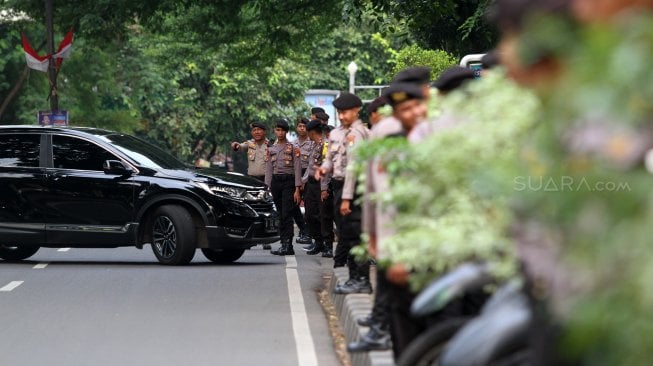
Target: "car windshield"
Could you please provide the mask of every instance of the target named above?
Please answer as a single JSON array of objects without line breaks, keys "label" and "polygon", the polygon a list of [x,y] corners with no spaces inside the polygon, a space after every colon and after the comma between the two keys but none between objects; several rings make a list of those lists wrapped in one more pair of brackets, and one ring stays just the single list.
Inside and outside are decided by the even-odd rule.
[{"label": "car windshield", "polygon": [[189,167],[167,152],[145,141],[129,135],[116,134],[110,135],[99,136],[108,142],[142,166],[153,169],[184,169]]}]

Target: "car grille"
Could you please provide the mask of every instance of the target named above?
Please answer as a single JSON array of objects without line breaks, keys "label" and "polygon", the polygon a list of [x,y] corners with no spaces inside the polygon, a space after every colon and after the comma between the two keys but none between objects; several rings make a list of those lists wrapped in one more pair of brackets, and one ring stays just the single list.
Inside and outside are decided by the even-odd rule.
[{"label": "car grille", "polygon": [[263,190],[247,190],[248,196],[256,198],[253,200],[251,199],[244,201],[257,212],[268,212],[273,210],[273,203],[271,195],[267,191]]}]

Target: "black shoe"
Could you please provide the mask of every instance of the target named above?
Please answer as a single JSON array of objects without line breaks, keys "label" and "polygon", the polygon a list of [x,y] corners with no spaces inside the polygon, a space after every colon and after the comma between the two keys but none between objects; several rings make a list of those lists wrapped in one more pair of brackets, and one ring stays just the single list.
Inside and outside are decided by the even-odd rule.
[{"label": "black shoe", "polygon": [[296,243],[301,244],[312,244],[312,238],[304,234],[300,233],[296,239]]},{"label": "black shoe", "polygon": [[370,282],[366,280],[356,279],[350,279],[343,284],[337,286],[334,290],[334,294],[342,294],[361,293],[372,294],[372,288]]},{"label": "black shoe", "polygon": [[333,256],[333,244],[328,242],[324,244],[322,253],[322,257],[327,258],[332,258]]},{"label": "black shoe", "polygon": [[370,327],[373,323],[373,319],[372,314],[370,314],[364,317],[356,319],[356,323],[361,326]]},{"label": "black shoe", "polygon": [[269,244],[263,244],[262,247],[265,250],[271,250],[271,245]]},{"label": "black shoe", "polygon": [[323,244],[320,242],[319,244],[316,240],[316,242],[313,249],[309,250],[307,253],[307,255],[316,255],[321,253],[323,249]]},{"label": "black shoe", "polygon": [[362,352],[366,352],[376,350],[387,350],[391,348],[390,334],[386,331],[381,331],[376,328],[371,328],[369,332],[361,337],[359,341],[350,343],[348,344],[347,349],[350,353]]},{"label": "black shoe", "polygon": [[312,241],[310,245],[307,245],[302,248],[302,250],[306,251],[310,251],[314,249],[316,244]]},{"label": "black shoe", "polygon": [[271,254],[276,255],[282,256],[293,255],[295,254],[293,248],[291,244],[282,244],[282,245],[278,250],[274,250],[270,252]]}]

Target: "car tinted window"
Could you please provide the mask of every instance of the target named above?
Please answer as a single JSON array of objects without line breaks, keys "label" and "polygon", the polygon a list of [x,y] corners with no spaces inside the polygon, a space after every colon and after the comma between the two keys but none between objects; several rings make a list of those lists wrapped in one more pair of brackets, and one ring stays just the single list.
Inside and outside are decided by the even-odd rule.
[{"label": "car tinted window", "polygon": [[101,138],[110,143],[116,148],[128,156],[140,165],[153,169],[183,169],[189,167],[172,155],[157,147],[145,141],[129,135],[116,134],[112,135],[101,136]]},{"label": "car tinted window", "polygon": [[99,146],[88,141],[73,137],[53,135],[53,162],[55,168],[83,170],[94,170],[99,171],[103,170],[103,165],[106,160],[118,160],[115,156]]},{"label": "car tinted window", "polygon": [[39,167],[40,134],[4,134],[0,136],[0,166],[7,167]]}]

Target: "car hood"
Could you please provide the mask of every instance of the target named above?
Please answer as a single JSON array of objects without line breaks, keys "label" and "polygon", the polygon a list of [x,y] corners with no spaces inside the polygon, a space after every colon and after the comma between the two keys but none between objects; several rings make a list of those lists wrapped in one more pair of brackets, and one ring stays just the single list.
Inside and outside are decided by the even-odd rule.
[{"label": "car hood", "polygon": [[265,189],[265,184],[258,180],[242,174],[233,172],[228,172],[221,169],[209,168],[202,168],[200,169],[176,170],[170,170],[160,171],[159,173],[166,176],[174,178],[210,184],[224,184],[249,189]]}]

